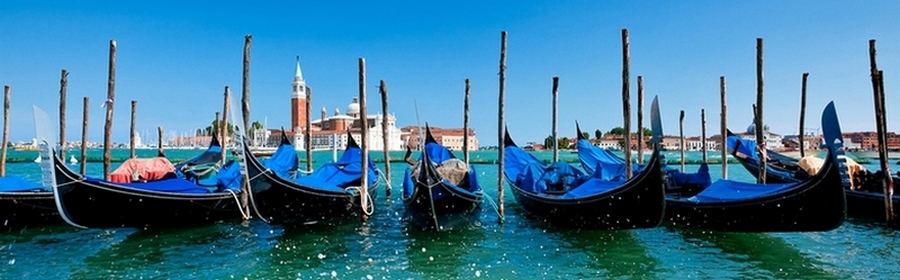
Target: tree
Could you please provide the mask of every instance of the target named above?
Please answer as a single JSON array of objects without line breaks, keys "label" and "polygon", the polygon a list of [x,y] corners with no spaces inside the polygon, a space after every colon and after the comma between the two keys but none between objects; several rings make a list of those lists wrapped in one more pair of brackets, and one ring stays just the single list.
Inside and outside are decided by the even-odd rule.
[{"label": "tree", "polygon": [[652,130],[650,128],[644,127],[643,130],[644,133],[643,134],[644,136],[648,136],[652,135]]},{"label": "tree", "polygon": [[566,137],[562,137],[559,141],[559,148],[562,149],[569,149],[569,139]]},{"label": "tree", "polygon": [[582,137],[585,139],[590,139],[590,136],[588,132],[582,132]]},{"label": "tree", "polygon": [[598,139],[602,138],[603,133],[602,132],[601,130],[597,129],[596,128],[594,135],[595,133],[595,138]]},{"label": "tree", "polygon": [[544,147],[547,148],[551,148],[553,144],[553,138],[551,134],[544,139]]},{"label": "tree", "polygon": [[624,128],[620,127],[615,127],[606,133],[606,135],[624,135]]}]

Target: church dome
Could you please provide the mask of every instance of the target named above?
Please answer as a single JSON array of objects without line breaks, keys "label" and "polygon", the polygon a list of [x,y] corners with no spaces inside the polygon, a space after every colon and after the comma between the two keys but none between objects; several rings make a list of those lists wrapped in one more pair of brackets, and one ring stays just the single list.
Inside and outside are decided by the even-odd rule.
[{"label": "church dome", "polygon": [[352,101],[348,106],[347,113],[349,115],[358,115],[360,112],[360,107],[358,101],[358,100],[355,96]]},{"label": "church dome", "polygon": [[[749,134],[754,134],[756,133],[755,128],[755,123],[751,123],[748,127],[746,131]],[[764,131],[762,132],[767,132],[769,131],[769,127],[768,125],[764,125]]]}]

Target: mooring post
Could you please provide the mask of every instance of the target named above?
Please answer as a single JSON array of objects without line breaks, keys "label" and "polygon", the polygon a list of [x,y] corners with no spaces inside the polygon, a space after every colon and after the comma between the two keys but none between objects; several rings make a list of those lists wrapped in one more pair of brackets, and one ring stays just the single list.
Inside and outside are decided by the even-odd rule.
[{"label": "mooring post", "polygon": [[882,72],[878,71],[876,60],[876,41],[872,38],[869,43],[870,72],[873,88],[875,108],[875,112],[878,140],[878,146],[880,167],[884,175],[882,180],[886,222],[890,223],[894,223],[894,217],[892,203],[893,184],[891,172],[889,167],[887,151],[886,130],[885,107],[882,85]]},{"label": "mooring post", "polygon": [[464,161],[468,167],[469,161],[469,112],[470,90],[470,80],[467,78],[465,81],[464,113],[463,136],[463,151]]},{"label": "mooring post", "polygon": [[82,129],[80,161],[80,174],[86,174],[87,156],[87,131],[88,127],[89,105],[89,99],[86,95],[83,99],[83,112]]},{"label": "mooring post", "polygon": [[379,90],[381,95],[382,115],[382,132],[383,150],[385,170],[386,196],[390,197],[392,191],[391,182],[391,166],[390,149],[389,124],[388,96],[388,92],[386,84],[384,80],[380,80]]},{"label": "mooring post", "polygon": [[755,126],[757,145],[759,160],[758,183],[766,183],[766,171],[767,163],[765,135],[767,132],[765,128],[763,113],[764,109],[763,102],[764,83],[763,76],[763,38],[757,38],[757,67],[756,71],[757,77],[757,86],[756,117],[756,122]]},{"label": "mooring post", "polygon": [[643,78],[639,75],[637,78],[637,84],[638,88],[637,97],[637,140],[636,146],[637,152],[637,159],[639,164],[642,164],[644,160],[643,149],[644,139],[643,116],[644,95]]},{"label": "mooring post", "polygon": [[803,73],[802,78],[801,102],[798,139],[800,148],[800,158],[805,157],[805,132],[804,128],[805,114],[806,105],[807,87],[807,81],[809,73]]},{"label": "mooring post", "polygon": [[10,95],[11,89],[9,85],[4,85],[4,99],[3,122],[2,148],[0,148],[0,177],[6,177],[6,162],[8,150],[7,144],[8,146],[9,123]]},{"label": "mooring post", "polygon": [[59,117],[59,127],[60,135],[59,133],[60,149],[60,158],[65,160],[66,156],[65,154],[67,145],[66,144],[66,134],[65,136],[66,126],[65,120],[66,114],[66,105],[67,79],[68,73],[66,69],[62,69],[61,72],[60,86]]},{"label": "mooring post", "polygon": [[726,80],[725,76],[720,76],[720,129],[721,143],[720,143],[722,171],[722,179],[727,179],[728,161],[727,154],[728,156],[727,139],[727,113],[726,90]]},{"label": "mooring post", "polygon": [[359,100],[361,131],[360,139],[362,151],[362,165],[361,184],[362,190],[360,194],[361,206],[361,218],[363,222],[368,222],[368,216],[367,212],[368,204],[368,155],[368,123],[366,109],[366,75],[365,58],[359,58]]},{"label": "mooring post", "polygon": [[707,164],[708,160],[707,147],[706,122],[705,109],[701,109],[701,140],[702,162]]},{"label": "mooring post", "polygon": [[553,156],[552,161],[556,163],[559,159],[559,155],[558,122],[558,87],[559,77],[553,77],[552,80],[552,130],[553,146],[552,148],[553,152]]},{"label": "mooring post", "polygon": [[136,153],[135,149],[136,141],[136,107],[137,101],[132,99],[131,103],[130,136],[129,148],[130,146],[130,158],[136,158]]},{"label": "mooring post", "polygon": [[[306,169],[309,174],[313,171],[312,161],[312,144],[311,113],[312,97],[311,99],[312,89],[307,86],[306,89],[306,101],[307,105],[305,107],[306,122],[305,125],[304,148],[306,151]],[[324,122],[324,119],[321,121]]]},{"label": "mooring post", "polygon": [[[242,94],[242,102],[243,130],[247,137],[251,137],[250,132],[250,83],[249,79],[250,67],[250,55],[251,51],[252,35],[249,34],[245,35],[243,57]],[[240,141],[244,141],[242,138]]]},{"label": "mooring post", "polygon": [[158,140],[157,144],[158,148],[158,151],[157,155],[161,157],[164,157],[165,153],[164,152],[164,145],[163,141],[164,133],[163,127],[159,126],[158,127]]},{"label": "mooring post", "polygon": [[685,138],[683,130],[683,122],[685,115],[684,110],[680,110],[679,124],[680,146],[680,162],[681,172],[685,172],[685,151],[686,147],[685,142]]},{"label": "mooring post", "polygon": [[109,49],[109,55],[107,99],[105,102],[106,110],[106,114],[104,130],[104,139],[103,172],[105,180],[109,180],[111,157],[111,137],[113,113],[115,94],[116,41],[114,40],[110,40]]},{"label": "mooring post", "polygon": [[499,155],[498,160],[498,223],[502,224],[504,220],[504,168],[505,152],[503,147],[504,139],[504,119],[505,85],[507,42],[507,31],[501,31],[501,49],[499,71],[499,86],[498,131],[498,151]]},{"label": "mooring post", "polygon": [[630,78],[630,61],[629,38],[627,29],[622,29],[623,64],[622,79],[622,93],[624,129],[624,145],[623,149],[625,160],[625,166],[626,178],[629,179],[632,177],[631,148],[630,111],[630,90],[629,86]]},{"label": "mooring post", "polygon": [[228,131],[228,122],[227,120],[229,107],[230,87],[225,85],[224,93],[223,108],[221,121],[220,128],[220,138],[222,146],[222,151],[221,149],[223,163],[227,162],[226,158],[227,158],[228,141],[227,137]]}]

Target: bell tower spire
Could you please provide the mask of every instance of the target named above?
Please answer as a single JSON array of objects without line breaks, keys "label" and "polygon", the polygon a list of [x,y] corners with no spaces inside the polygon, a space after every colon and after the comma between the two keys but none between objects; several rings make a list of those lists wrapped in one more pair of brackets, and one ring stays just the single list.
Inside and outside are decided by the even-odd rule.
[{"label": "bell tower spire", "polygon": [[291,130],[295,132],[301,132],[301,126],[305,125],[306,119],[305,111],[307,106],[307,87],[302,75],[299,54],[296,58],[296,69],[294,78],[292,83],[291,106]]}]

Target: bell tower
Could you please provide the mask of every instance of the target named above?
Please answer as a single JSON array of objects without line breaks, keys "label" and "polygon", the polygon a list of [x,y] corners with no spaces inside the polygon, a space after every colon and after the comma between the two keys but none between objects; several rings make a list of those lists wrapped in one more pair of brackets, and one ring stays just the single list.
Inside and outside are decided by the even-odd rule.
[{"label": "bell tower", "polygon": [[308,105],[306,98],[307,87],[302,75],[299,56],[297,56],[296,69],[294,78],[292,83],[291,106],[291,130],[296,133],[299,133],[303,131],[300,127],[305,126],[306,120],[305,110]]}]

